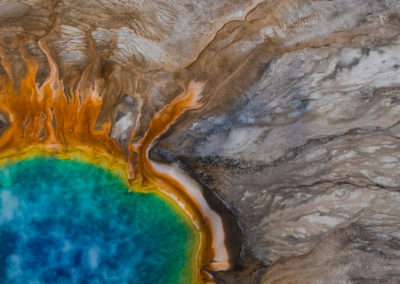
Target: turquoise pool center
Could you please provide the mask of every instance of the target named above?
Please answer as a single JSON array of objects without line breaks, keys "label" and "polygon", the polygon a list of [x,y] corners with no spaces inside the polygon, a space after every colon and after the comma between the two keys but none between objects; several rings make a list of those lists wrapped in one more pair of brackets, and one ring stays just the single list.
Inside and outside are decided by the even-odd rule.
[{"label": "turquoise pool center", "polygon": [[0,171],[0,283],[134,283],[165,284],[190,283],[194,281],[193,257],[196,252],[196,231],[188,218],[174,205],[158,194],[129,191],[129,186],[110,172],[94,165],[84,162],[42,157],[38,157],[2,165]]}]

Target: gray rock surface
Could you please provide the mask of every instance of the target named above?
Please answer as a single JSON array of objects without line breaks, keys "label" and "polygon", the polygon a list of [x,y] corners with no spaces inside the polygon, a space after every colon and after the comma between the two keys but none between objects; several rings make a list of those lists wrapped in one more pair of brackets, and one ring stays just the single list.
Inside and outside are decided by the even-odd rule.
[{"label": "gray rock surface", "polygon": [[[0,2],[0,44],[12,66],[13,74],[24,74],[25,69],[19,46],[22,38],[22,50],[40,63],[36,81],[41,82],[47,77],[49,66],[38,42],[46,42],[57,65],[66,91],[75,89],[74,79],[90,66],[86,80],[99,82],[104,104],[97,123],[112,122],[111,136],[126,150],[132,130],[136,133],[134,143],[143,136],[155,112],[167,104],[193,80],[205,83],[202,98],[205,107],[187,113],[161,138],[150,154],[155,159],[177,164],[204,186],[205,195],[215,196],[234,215],[243,235],[243,245],[234,247],[240,255],[233,270],[214,274],[218,283],[398,283],[400,278],[400,2],[396,0],[293,0],[153,1],[65,1],[26,0]],[[1,110],[0,134],[8,126],[7,115]],[[228,227],[227,233],[235,231]]]}]

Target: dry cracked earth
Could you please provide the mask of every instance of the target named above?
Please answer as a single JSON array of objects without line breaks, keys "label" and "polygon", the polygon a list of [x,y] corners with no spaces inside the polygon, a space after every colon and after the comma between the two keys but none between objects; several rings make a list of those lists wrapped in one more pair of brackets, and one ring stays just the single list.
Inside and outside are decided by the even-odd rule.
[{"label": "dry cracked earth", "polygon": [[[58,67],[58,75],[67,94],[76,88],[76,79],[83,74],[87,80],[97,80],[104,99],[98,123],[111,122],[110,136],[127,150],[132,128],[136,131],[135,143],[143,136],[154,114],[185,89],[191,81],[202,82],[204,87],[202,94],[203,107],[185,113],[169,131],[160,138],[150,154],[152,159],[178,165],[203,186],[204,194],[224,218],[234,266],[231,270],[213,273],[216,283],[400,283],[400,2],[396,0],[195,0],[87,0],[40,0],[6,1],[0,2],[0,46],[3,60],[11,61],[11,71],[1,64],[0,73],[12,72],[17,79],[27,73],[23,56],[36,60],[39,64],[36,82],[43,82],[51,71],[41,45],[45,44]],[[7,113],[1,110],[1,134],[10,124]]]}]

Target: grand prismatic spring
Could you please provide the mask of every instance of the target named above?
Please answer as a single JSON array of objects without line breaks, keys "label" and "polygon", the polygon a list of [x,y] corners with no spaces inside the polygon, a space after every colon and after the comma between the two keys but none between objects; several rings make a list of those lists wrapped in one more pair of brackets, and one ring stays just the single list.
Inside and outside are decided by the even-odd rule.
[{"label": "grand prismatic spring", "polygon": [[2,209],[0,233],[2,246],[0,251],[1,267],[0,283],[104,283],[193,283],[194,275],[192,259],[196,252],[196,239],[195,228],[173,206],[155,194],[131,192],[123,182],[105,170],[86,163],[50,158],[33,158],[4,166],[1,170],[1,203]]},{"label": "grand prismatic spring", "polygon": [[[0,184],[1,196],[1,237],[3,245],[0,252],[1,270],[0,278],[2,282],[23,283],[118,283],[201,283],[213,281],[205,270],[224,269],[229,263],[224,245],[224,234],[220,217],[209,208],[197,185],[177,169],[148,160],[148,152],[154,140],[165,131],[185,111],[202,105],[198,102],[202,87],[198,82],[190,84],[187,90],[156,114],[143,138],[136,144],[130,143],[126,152],[108,136],[110,126],[106,124],[94,129],[102,104],[102,97],[96,89],[96,82],[84,82],[86,73],[91,71],[92,63],[86,68],[78,82],[77,87],[70,98],[63,92],[62,83],[57,77],[57,67],[48,53],[45,44],[40,43],[42,50],[47,56],[50,69],[49,78],[39,86],[36,81],[37,64],[20,51],[26,65],[25,75],[20,78],[19,88],[15,89],[13,75],[9,72],[2,78],[0,96],[0,107],[9,116],[10,126],[3,134],[0,140],[1,170]],[[2,62],[7,72],[7,60],[3,53]],[[135,156],[137,162],[134,167],[131,159]],[[132,130],[131,139],[136,134]]]},{"label": "grand prismatic spring", "polygon": [[0,0],[0,284],[28,283],[235,284],[329,284],[400,283],[400,0]]}]

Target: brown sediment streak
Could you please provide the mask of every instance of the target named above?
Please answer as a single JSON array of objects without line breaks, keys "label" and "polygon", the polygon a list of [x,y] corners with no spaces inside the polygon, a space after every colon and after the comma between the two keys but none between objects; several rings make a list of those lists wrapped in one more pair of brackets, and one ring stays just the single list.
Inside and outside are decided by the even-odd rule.
[{"label": "brown sediment streak", "polygon": [[[28,157],[33,153],[46,154],[67,159],[79,157],[118,173],[128,182],[137,183],[149,182],[150,187],[154,185],[177,204],[191,219],[198,231],[199,245],[193,266],[196,268],[196,283],[213,282],[205,270],[224,270],[229,268],[229,257],[225,245],[225,237],[221,217],[210,208],[203,195],[200,186],[175,166],[157,163],[149,159],[149,152],[156,141],[185,111],[201,107],[199,97],[203,86],[199,83],[191,83],[185,91],[157,113],[151,122],[145,135],[136,146],[132,144],[138,124],[138,120],[131,134],[128,155],[109,135],[111,123],[105,123],[98,130],[95,126],[103,101],[103,97],[96,82],[88,82],[89,73],[97,66],[98,60],[95,55],[92,61],[82,73],[81,77],[76,79],[77,87],[70,90],[70,98],[65,94],[62,81],[58,77],[58,68],[49,51],[46,43],[44,39],[39,41],[39,46],[47,58],[51,73],[40,87],[35,80],[38,65],[35,61],[28,58],[20,47],[21,57],[27,67],[26,75],[19,80],[19,86],[15,87],[10,64],[4,51],[0,49],[1,64],[8,75],[0,77],[0,111],[8,114],[9,125],[0,138],[0,164],[7,160]],[[136,168],[132,167],[135,154],[137,159]]]},{"label": "brown sediment streak", "polygon": [[210,208],[202,193],[201,187],[194,181],[180,170],[172,165],[160,164],[149,159],[149,152],[155,142],[185,111],[201,107],[203,105],[199,101],[199,97],[202,90],[202,84],[193,82],[188,86],[188,90],[177,97],[169,104],[156,114],[150,124],[146,134],[139,142],[136,148],[137,154],[137,159],[136,174],[139,179],[145,179],[156,185],[166,194],[173,198],[181,207],[185,211],[189,214],[200,233],[200,249],[198,253],[199,269],[201,269],[204,277],[208,277],[203,269],[214,270],[225,270],[230,268],[229,257],[225,244],[225,235],[222,220],[220,216]]}]

